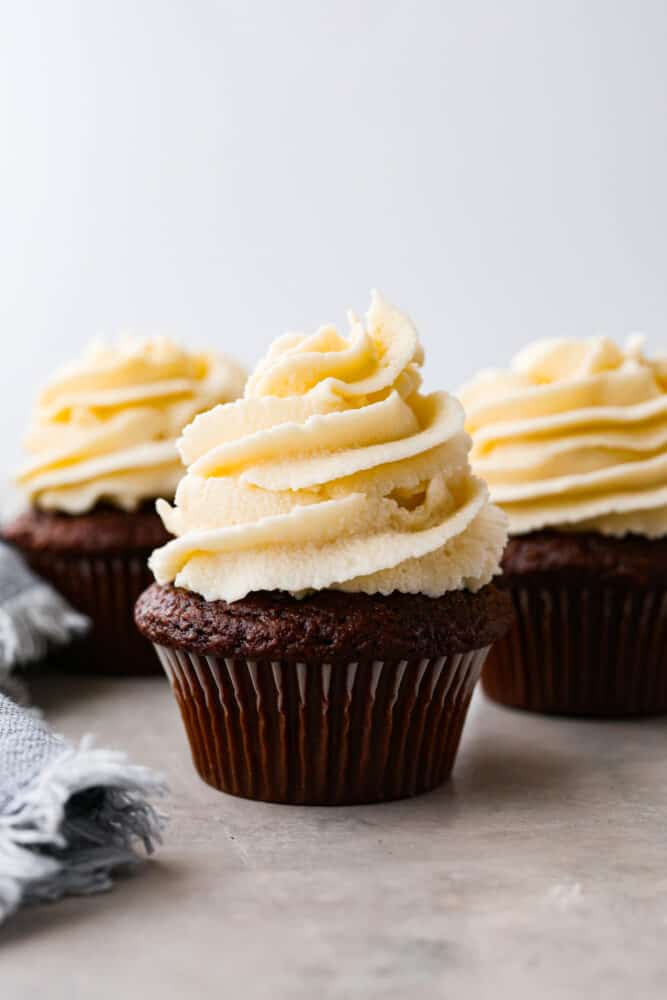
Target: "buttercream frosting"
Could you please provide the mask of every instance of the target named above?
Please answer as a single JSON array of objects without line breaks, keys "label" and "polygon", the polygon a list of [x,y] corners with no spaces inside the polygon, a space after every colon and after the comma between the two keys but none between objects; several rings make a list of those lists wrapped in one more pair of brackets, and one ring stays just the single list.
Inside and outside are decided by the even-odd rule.
[{"label": "buttercream frosting", "polygon": [[171,582],[214,600],[235,601],[256,590],[281,590],[297,595],[326,588],[384,594],[398,591],[439,596],[451,589],[480,589],[496,573],[507,533],[503,514],[489,504],[486,485],[471,475],[468,461],[469,443],[460,402],[445,393],[420,393],[423,354],[415,328],[407,318],[374,293],[365,324],[352,314],[349,338],[326,325],[312,335],[290,334],[277,339],[248,381],[243,399],[201,413],[185,430],[178,444],[187,472],[178,487],[174,505],[158,500],[158,511],[175,539],[154,553],[150,564],[159,583]]},{"label": "buttercream frosting", "polygon": [[651,360],[646,356],[642,337],[633,336],[622,348],[604,336],[581,340],[560,339],[537,342],[517,355],[508,371],[484,371],[459,392],[467,413],[467,428],[474,440],[471,459],[474,471],[488,482],[492,498],[508,513],[511,533],[520,534],[544,528],[597,531],[620,536],[631,532],[654,538],[667,534],[667,357]]},{"label": "buttercream frosting", "polygon": [[144,500],[173,495],[183,471],[175,442],[184,426],[199,412],[220,402],[236,398],[243,392],[244,374],[237,364],[220,353],[190,353],[165,337],[142,339],[123,338],[114,344],[99,342],[90,345],[81,358],[57,371],[41,392],[25,442],[29,457],[16,479],[32,504],[43,509],[81,514],[102,500],[131,511]]}]

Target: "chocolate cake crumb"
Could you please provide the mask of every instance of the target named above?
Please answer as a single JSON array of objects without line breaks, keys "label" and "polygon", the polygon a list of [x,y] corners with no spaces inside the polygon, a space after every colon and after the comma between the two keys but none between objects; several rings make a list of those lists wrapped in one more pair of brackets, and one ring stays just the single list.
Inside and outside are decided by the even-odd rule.
[{"label": "chocolate cake crumb", "polygon": [[652,539],[635,535],[620,537],[607,536],[594,532],[569,532],[554,530],[544,530],[510,538],[502,560],[504,575],[502,582],[509,586],[519,578],[525,581],[528,576],[536,580],[558,574],[569,582],[622,582],[644,587],[667,584],[667,538]]},{"label": "chocolate cake crumb", "polygon": [[323,590],[299,600],[283,592],[258,592],[233,603],[206,600],[199,595],[170,585],[153,585],[140,597],[135,609],[135,620],[141,632],[155,643],[210,655],[288,661],[340,662],[429,658],[485,647],[506,632],[513,619],[509,596],[492,584],[477,592],[455,591],[438,598],[400,593],[385,596]]},{"label": "chocolate cake crumb", "polygon": [[99,505],[89,512],[74,515],[53,511],[43,511],[33,508],[23,513],[2,528],[2,538],[27,553],[46,551],[73,556],[83,554],[133,554],[145,552],[147,557],[153,549],[166,543],[171,537],[164,527],[151,502],[143,505],[135,511],[129,512],[107,505]]}]

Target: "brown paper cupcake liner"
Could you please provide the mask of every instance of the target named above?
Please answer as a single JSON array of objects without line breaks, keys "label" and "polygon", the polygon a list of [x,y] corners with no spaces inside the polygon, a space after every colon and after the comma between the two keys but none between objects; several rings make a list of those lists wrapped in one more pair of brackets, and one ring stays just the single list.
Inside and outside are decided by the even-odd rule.
[{"label": "brown paper cupcake liner", "polygon": [[543,713],[606,717],[637,716],[667,713],[667,590],[662,587],[642,589],[621,584],[592,586],[534,584],[509,587],[516,614],[516,622],[506,637],[495,643],[485,664],[482,677],[483,688],[492,699],[505,705]]},{"label": "brown paper cupcake liner", "polygon": [[49,582],[77,609],[89,617],[93,624],[90,632],[53,656],[59,668],[75,672],[134,675],[156,674],[161,672],[150,643],[136,629],[133,615],[136,599],[154,580],[146,565],[149,552],[105,556],[97,555],[69,555],[40,551],[23,551],[23,555],[36,573]]},{"label": "brown paper cupcake liner", "polygon": [[184,721],[196,769],[204,781],[225,792],[249,798],[283,803],[332,805],[378,802],[411,796],[436,787],[450,775],[473,691],[488,649],[431,659],[339,664],[293,663],[220,658],[157,645],[157,653],[169,678]]}]

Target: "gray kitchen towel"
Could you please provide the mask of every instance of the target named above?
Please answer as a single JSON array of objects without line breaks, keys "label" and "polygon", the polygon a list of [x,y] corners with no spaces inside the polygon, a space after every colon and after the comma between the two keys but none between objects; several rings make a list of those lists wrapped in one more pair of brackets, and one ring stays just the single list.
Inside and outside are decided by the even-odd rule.
[{"label": "gray kitchen towel", "polygon": [[89,622],[86,617],[73,610],[53,588],[37,577],[29,570],[19,555],[6,544],[0,543],[0,688],[5,689],[10,670],[16,666],[38,660],[44,656],[50,645],[63,643],[87,630]]},{"label": "gray kitchen towel", "polygon": [[22,694],[10,673],[15,666],[42,658],[52,643],[63,643],[87,629],[88,619],[74,611],[53,589],[29,571],[18,554],[0,542],[0,925],[21,903],[54,900],[68,894],[89,894],[110,888],[113,871],[139,862],[139,845],[149,854],[159,841],[163,820],[148,799],[164,792],[163,780],[145,767],[130,764],[122,753],[93,748],[87,739],[77,747],[54,735],[36,711],[20,706],[6,694]]},{"label": "gray kitchen towel", "polygon": [[89,894],[110,888],[112,871],[138,862],[137,846],[142,845],[149,854],[160,840],[162,819],[147,799],[164,791],[163,780],[147,768],[129,764],[122,753],[92,748],[86,740],[77,748],[52,733],[34,711],[20,707],[0,693],[0,923],[22,903],[57,899],[67,894]]}]

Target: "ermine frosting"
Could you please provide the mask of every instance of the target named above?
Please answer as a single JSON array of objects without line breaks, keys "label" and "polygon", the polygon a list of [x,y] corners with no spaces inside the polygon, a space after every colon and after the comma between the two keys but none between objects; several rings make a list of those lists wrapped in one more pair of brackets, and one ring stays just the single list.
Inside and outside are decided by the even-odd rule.
[{"label": "ermine frosting", "polygon": [[492,498],[507,512],[512,533],[523,533],[547,527],[595,531],[620,536],[630,532],[652,537],[667,535],[667,356],[653,361],[645,356],[642,337],[631,337],[623,349],[604,336],[583,340],[562,339],[538,342],[517,355],[508,371],[483,372],[460,392],[467,414],[467,427],[474,441],[471,459],[474,471],[488,482]]},{"label": "ermine frosting", "polygon": [[236,364],[221,354],[188,352],[164,337],[141,340],[125,339],[114,345],[94,343],[81,358],[57,372],[40,394],[25,444],[30,456],[16,478],[33,505],[46,509],[81,514],[102,500],[131,511],[144,500],[173,495],[183,471],[176,447],[178,435],[197,413],[223,401],[236,398],[243,392],[244,374]]},{"label": "ermine frosting", "polygon": [[470,473],[463,410],[457,400],[442,392],[424,395],[419,391],[423,356],[416,331],[408,319],[374,293],[366,324],[351,314],[349,338],[326,325],[312,335],[289,334],[276,341],[247,383],[244,398],[200,414],[185,430],[178,444],[187,472],[178,487],[174,507],[160,500],[157,507],[167,528],[176,538],[152,554],[151,566],[159,583],[171,582],[214,600],[235,601],[256,590],[282,590],[296,595],[327,588],[383,594],[398,591],[438,596],[452,589],[483,587],[496,572],[507,535],[504,515],[488,503],[487,487]]}]

